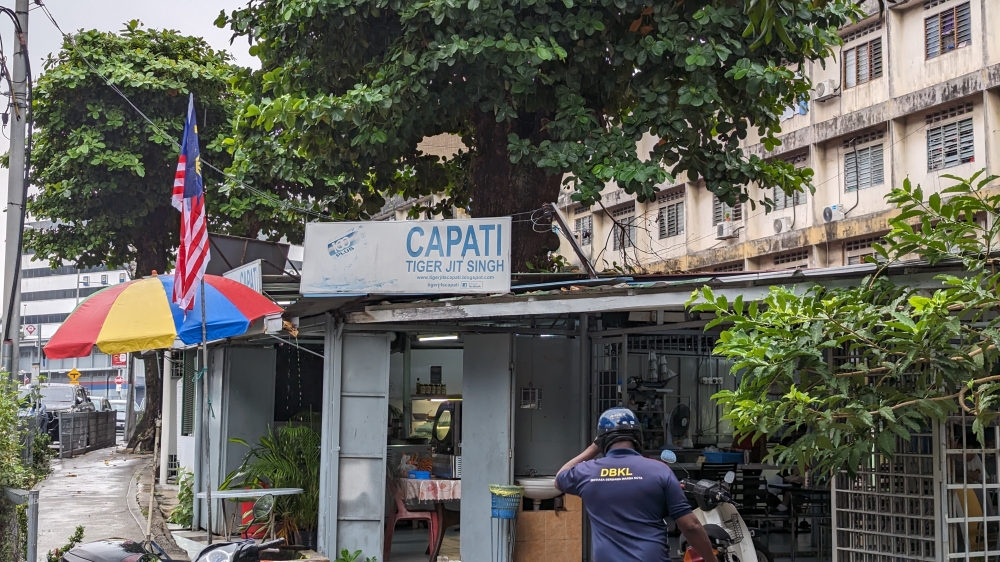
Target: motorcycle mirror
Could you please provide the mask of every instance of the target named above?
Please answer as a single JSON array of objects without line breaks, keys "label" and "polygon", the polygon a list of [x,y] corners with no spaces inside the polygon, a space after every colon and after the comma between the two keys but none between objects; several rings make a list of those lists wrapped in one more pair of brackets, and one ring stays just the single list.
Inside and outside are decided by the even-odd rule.
[{"label": "motorcycle mirror", "polygon": [[732,484],[735,480],[735,473],[732,471],[727,471],[727,472],[724,477],[724,481],[728,484]]},{"label": "motorcycle mirror", "polygon": [[252,509],[252,513],[255,520],[261,520],[269,517],[274,508],[275,499],[273,495],[269,494],[265,494],[258,498],[255,502]]},{"label": "motorcycle mirror", "polygon": [[663,450],[660,455],[660,461],[670,464],[677,462],[677,458],[674,452],[670,450]]}]

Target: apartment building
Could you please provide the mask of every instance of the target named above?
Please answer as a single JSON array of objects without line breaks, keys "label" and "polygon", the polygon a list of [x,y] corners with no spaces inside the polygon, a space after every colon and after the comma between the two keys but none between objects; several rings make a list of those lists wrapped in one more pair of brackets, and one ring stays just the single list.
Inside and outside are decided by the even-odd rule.
[{"label": "apartment building", "polygon": [[[812,64],[801,69],[815,84],[811,101],[789,109],[782,118],[781,146],[768,153],[756,138],[748,137],[744,147],[747,152],[813,169],[815,192],[789,196],[750,187],[751,199],[771,198],[776,204],[772,211],[745,203],[732,208],[720,203],[701,183],[684,181],[662,186],[656,202],[640,203],[613,184],[603,190],[603,207],[585,208],[573,202],[565,192],[558,203],[585,255],[598,270],[627,266],[651,272],[707,271],[716,272],[838,266],[859,263],[887,228],[890,211],[884,196],[907,177],[929,194],[950,186],[944,174],[967,176],[982,168],[993,174],[1000,173],[1000,38],[991,25],[1000,24],[1000,0],[908,0],[879,13],[875,1],[867,19],[839,30],[844,43],[826,65]],[[566,239],[559,250],[571,263],[580,263]],[[647,138],[639,149],[650,148],[656,139]]]}]

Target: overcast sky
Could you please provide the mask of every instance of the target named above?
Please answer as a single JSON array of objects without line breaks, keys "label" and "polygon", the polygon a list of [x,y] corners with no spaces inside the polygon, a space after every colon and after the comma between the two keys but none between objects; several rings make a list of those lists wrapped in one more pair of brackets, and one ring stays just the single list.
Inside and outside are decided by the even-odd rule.
[{"label": "overcast sky", "polygon": [[[248,0],[44,0],[47,6],[62,29],[68,33],[83,29],[98,29],[106,31],[117,31],[124,28],[123,22],[139,19],[146,27],[175,29],[185,34],[203,37],[214,48],[227,50],[234,56],[237,63],[244,66],[258,66],[248,52],[248,44],[243,38],[230,45],[231,32],[214,26],[214,21],[222,10],[228,11],[245,6]],[[42,70],[42,63],[49,53],[57,51],[61,45],[61,35],[32,1],[32,9],[29,16],[29,47],[32,69],[36,77]],[[7,48],[8,59],[12,54],[10,47],[13,43],[13,26],[5,17],[0,23],[0,37]],[[0,192],[4,196],[2,208],[6,210],[8,170],[0,168]],[[0,153],[7,152],[9,131],[0,136]],[[0,0],[0,5],[14,8],[14,0]],[[0,227],[5,228],[6,212],[0,215]],[[0,251],[0,272],[3,266],[4,253]],[[170,186],[164,186],[165,197],[169,197]]]}]

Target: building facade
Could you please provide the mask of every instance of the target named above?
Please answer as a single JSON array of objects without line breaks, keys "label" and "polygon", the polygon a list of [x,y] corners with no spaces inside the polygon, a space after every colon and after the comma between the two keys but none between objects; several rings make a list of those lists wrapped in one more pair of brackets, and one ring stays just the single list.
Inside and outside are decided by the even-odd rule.
[{"label": "building facade", "polygon": [[[1000,3],[993,0],[911,0],[895,4],[880,15],[875,1],[870,17],[839,31],[844,43],[824,65],[811,64],[799,69],[815,84],[811,100],[788,110],[782,118],[781,145],[769,153],[755,137],[748,137],[743,149],[764,158],[782,159],[814,171],[815,192],[790,196],[749,186],[752,200],[773,199],[776,207],[770,211],[745,203],[732,208],[720,203],[701,183],[684,181],[662,186],[656,202],[640,203],[613,184],[604,188],[602,207],[585,208],[571,201],[566,191],[557,203],[585,255],[598,270],[626,268],[652,272],[706,271],[714,272],[836,266],[859,263],[887,228],[891,213],[884,196],[907,177],[929,194],[952,185],[943,175],[968,176],[983,168],[996,175],[1000,168],[1000,35],[991,32],[991,22],[1000,22]],[[575,265],[581,262],[565,239],[559,252]],[[651,148],[656,139],[648,138],[640,143],[640,150]]]}]

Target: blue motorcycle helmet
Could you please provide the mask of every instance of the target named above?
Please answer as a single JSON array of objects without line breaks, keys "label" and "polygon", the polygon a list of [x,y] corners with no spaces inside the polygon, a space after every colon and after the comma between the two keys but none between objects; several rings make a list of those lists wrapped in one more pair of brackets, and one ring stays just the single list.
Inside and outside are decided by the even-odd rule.
[{"label": "blue motorcycle helmet", "polygon": [[616,443],[624,441],[631,441],[636,450],[640,450],[642,446],[642,430],[641,425],[637,417],[630,409],[622,407],[615,407],[605,411],[599,418],[595,443],[602,454],[606,455],[611,446]]}]

